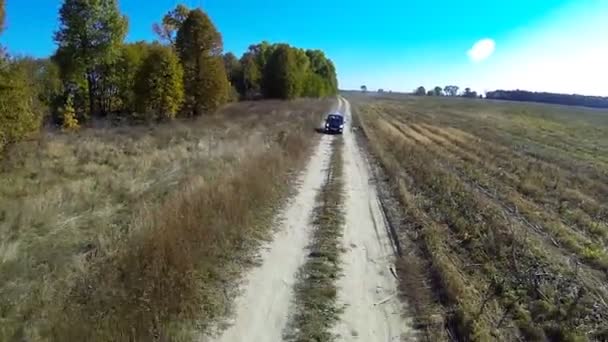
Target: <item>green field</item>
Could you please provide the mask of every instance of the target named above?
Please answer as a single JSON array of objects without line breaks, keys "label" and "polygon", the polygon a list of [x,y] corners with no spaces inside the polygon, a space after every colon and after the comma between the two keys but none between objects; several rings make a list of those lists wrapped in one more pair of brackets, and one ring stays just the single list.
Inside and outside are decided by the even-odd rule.
[{"label": "green field", "polygon": [[390,180],[392,195],[400,200],[399,239],[405,251],[400,261],[400,270],[403,292],[409,299],[417,321],[429,340],[456,338],[460,340],[506,340],[563,341],[600,340],[608,338],[608,128],[608,111],[527,103],[397,95],[371,95],[351,93],[347,95],[374,154]]}]

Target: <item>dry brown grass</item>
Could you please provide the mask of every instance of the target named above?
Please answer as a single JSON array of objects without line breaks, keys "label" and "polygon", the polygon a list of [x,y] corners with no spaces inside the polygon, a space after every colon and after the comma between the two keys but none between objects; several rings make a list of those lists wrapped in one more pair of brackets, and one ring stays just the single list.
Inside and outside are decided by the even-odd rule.
[{"label": "dry brown grass", "polygon": [[259,239],[265,238],[272,211],[286,194],[291,177],[306,160],[315,138],[314,129],[332,102],[302,100],[293,102],[265,101],[229,105],[217,115],[194,121],[181,121],[159,126],[86,129],[76,135],[50,134],[43,140],[12,146],[2,164],[0,183],[0,318],[0,340],[106,340],[123,341],[188,339],[193,331],[202,329],[215,318],[226,313],[231,298],[223,289],[235,279]]},{"label": "dry brown grass", "polygon": [[[608,337],[608,290],[605,285],[608,272],[606,187],[605,156],[608,151],[608,113],[575,108],[448,99],[413,98],[409,97],[372,99],[354,96],[352,100],[372,149],[381,162],[401,202],[404,223],[401,228],[401,239],[412,248],[401,263],[404,281],[402,286],[415,293],[409,295],[422,327],[433,323],[427,319],[440,311],[449,337],[460,340],[512,340],[516,339],[564,341],[601,340]],[[429,296],[422,284],[429,284],[435,296]]]}]

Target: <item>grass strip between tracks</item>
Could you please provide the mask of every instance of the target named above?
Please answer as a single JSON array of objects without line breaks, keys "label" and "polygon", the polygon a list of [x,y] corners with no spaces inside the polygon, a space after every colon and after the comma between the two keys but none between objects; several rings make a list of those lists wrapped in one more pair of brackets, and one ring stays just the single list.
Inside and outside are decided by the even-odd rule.
[{"label": "grass strip between tracks", "polygon": [[340,242],[343,234],[344,214],[343,203],[344,199],[343,178],[343,140],[337,136],[332,143],[332,155],[327,176],[327,180],[319,192],[313,219],[314,228],[308,261],[299,269],[298,281],[295,286],[295,311],[292,317],[285,337],[287,341],[331,341],[334,337],[331,332],[331,328],[337,321],[342,309],[337,303],[337,291],[336,282],[341,273],[340,260],[341,249]]}]

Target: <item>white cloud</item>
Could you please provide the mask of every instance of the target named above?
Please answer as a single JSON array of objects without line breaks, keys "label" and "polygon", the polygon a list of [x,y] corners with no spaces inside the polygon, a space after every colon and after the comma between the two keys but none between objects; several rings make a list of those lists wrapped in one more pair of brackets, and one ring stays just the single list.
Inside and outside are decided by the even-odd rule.
[{"label": "white cloud", "polygon": [[496,43],[491,39],[483,39],[476,42],[467,52],[467,54],[472,62],[480,62],[486,59],[492,55],[495,50]]}]

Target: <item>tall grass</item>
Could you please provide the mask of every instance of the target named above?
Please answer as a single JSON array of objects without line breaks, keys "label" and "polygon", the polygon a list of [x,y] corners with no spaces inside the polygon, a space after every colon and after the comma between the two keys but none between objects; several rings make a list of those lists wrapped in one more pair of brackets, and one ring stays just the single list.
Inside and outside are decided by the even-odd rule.
[{"label": "tall grass", "polygon": [[231,104],[215,116],[187,122],[178,122],[158,127],[111,128],[86,130],[75,136],[51,134],[46,141],[15,146],[3,163],[3,174],[12,181],[1,182],[0,190],[12,200],[0,200],[0,208],[5,213],[0,229],[2,235],[0,297],[2,340],[169,340],[187,339],[228,310],[231,296],[223,291],[236,279],[259,239],[265,237],[272,213],[287,193],[290,179],[305,161],[315,140],[314,128],[332,103],[328,101],[265,102]]}]

